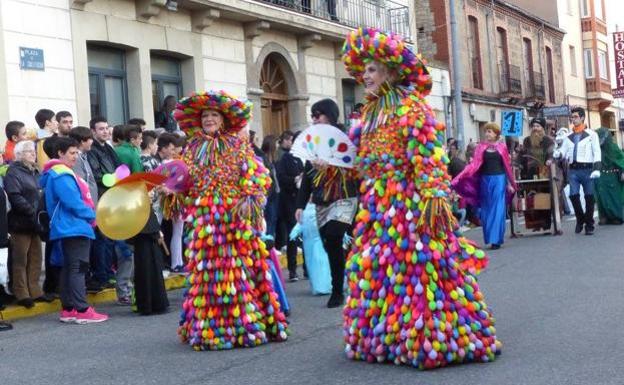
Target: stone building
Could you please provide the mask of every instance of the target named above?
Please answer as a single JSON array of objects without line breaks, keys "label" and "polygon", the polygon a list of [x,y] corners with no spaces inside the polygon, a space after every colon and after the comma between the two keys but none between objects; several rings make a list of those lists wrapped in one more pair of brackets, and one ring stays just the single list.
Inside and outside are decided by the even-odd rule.
[{"label": "stone building", "polygon": [[[482,128],[485,123],[491,121],[501,122],[503,112],[509,110],[523,110],[525,136],[528,132],[527,122],[530,117],[540,115],[543,107],[561,105],[565,100],[563,65],[561,58],[561,45],[564,33],[555,23],[537,16],[510,2],[499,0],[460,0],[456,2],[460,51],[457,59],[461,62],[464,138],[466,142],[482,140]],[[416,0],[417,39],[420,51],[434,63],[448,66],[453,59],[450,44],[449,2],[436,0]]]},{"label": "stone building", "polygon": [[[250,99],[254,104],[251,128],[262,134],[278,134],[287,129],[299,130],[309,125],[309,105],[326,96],[339,102],[342,119],[350,113],[355,103],[363,101],[363,92],[345,71],[340,59],[340,52],[346,33],[356,26],[374,26],[413,38],[413,13],[406,0],[375,2],[360,0],[151,0],[1,0],[0,5],[0,49],[5,55],[0,61],[0,123],[15,119],[25,121],[29,127],[35,127],[34,114],[38,109],[67,110],[73,113],[77,124],[86,125],[92,116],[101,114],[107,116],[111,124],[122,123],[133,117],[144,117],[149,127],[154,125],[154,115],[168,94],[178,98],[195,90],[224,89],[236,95]],[[449,75],[433,69],[437,94],[441,93],[443,81]],[[444,119],[444,104],[441,97],[432,96],[437,111]]]}]

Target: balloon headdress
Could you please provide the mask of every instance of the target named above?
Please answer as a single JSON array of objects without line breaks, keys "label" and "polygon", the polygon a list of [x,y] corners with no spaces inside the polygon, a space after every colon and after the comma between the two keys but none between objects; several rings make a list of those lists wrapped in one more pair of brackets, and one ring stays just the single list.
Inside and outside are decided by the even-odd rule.
[{"label": "balloon headdress", "polygon": [[432,80],[423,61],[413,52],[401,36],[393,33],[385,33],[375,28],[360,28],[348,34],[342,49],[342,60],[348,72],[355,78],[358,83],[363,83],[363,77],[365,65],[374,61],[382,63],[390,69],[396,71],[399,83],[405,85],[413,85],[424,95],[430,94],[432,84]]},{"label": "balloon headdress", "polygon": [[202,130],[201,123],[201,114],[203,110],[215,110],[222,114],[224,119],[224,131],[232,133],[237,133],[245,127],[251,117],[251,112],[252,104],[248,101],[239,99],[222,90],[212,90],[196,93],[194,93],[187,97],[182,98],[177,104],[174,113],[174,118],[178,123],[180,127],[187,135],[191,136]]}]

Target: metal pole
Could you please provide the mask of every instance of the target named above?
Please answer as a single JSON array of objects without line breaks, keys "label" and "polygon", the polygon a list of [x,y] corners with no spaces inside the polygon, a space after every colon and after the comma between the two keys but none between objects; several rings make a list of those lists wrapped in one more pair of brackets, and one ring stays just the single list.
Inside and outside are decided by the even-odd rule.
[{"label": "metal pole", "polygon": [[465,143],[464,132],[463,112],[461,92],[462,86],[461,71],[460,67],[461,65],[459,57],[460,53],[458,45],[458,39],[457,22],[455,8],[455,0],[449,0],[450,12],[451,36],[452,63],[453,83],[453,96],[455,108],[455,124],[458,144],[461,149]]}]

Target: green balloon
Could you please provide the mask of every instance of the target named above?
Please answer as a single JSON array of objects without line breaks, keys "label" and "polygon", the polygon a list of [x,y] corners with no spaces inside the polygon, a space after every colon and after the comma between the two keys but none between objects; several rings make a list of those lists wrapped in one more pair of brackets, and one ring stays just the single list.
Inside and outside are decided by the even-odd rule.
[{"label": "green balloon", "polygon": [[114,174],[105,174],[102,178],[102,184],[107,187],[111,187],[115,184],[116,180],[116,178]]}]

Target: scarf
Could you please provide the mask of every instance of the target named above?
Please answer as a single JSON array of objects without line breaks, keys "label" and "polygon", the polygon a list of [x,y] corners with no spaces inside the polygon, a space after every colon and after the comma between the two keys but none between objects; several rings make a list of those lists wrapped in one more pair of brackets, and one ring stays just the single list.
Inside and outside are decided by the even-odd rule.
[{"label": "scarf", "polygon": [[583,132],[586,128],[586,125],[583,123],[580,124],[576,126],[573,126],[573,132],[578,134],[579,133]]},{"label": "scarf", "polygon": [[60,175],[67,174],[71,175],[76,182],[79,188],[81,194],[81,198],[84,203],[90,208],[95,209],[95,206],[93,202],[88,184],[81,178],[76,175],[75,174],[72,169],[58,159],[50,159],[45,165],[43,171],[44,173],[51,170],[55,172]]}]

